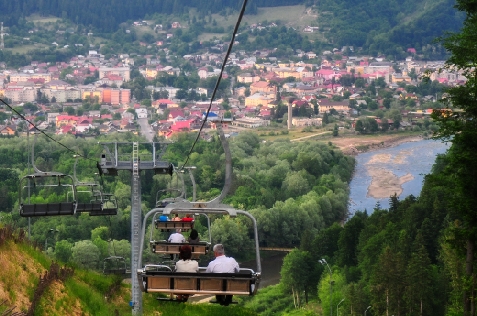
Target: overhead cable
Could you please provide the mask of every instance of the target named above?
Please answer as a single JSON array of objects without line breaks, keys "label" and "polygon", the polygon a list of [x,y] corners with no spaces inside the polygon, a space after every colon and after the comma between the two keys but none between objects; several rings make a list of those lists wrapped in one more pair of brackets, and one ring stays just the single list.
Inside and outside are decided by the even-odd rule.
[{"label": "overhead cable", "polygon": [[187,156],[187,158],[182,167],[178,168],[181,170],[186,166],[189,160],[191,154],[198,140],[206,122],[210,112],[212,104],[221,81],[222,77],[227,61],[232,49],[235,39],[237,33],[246,8],[247,0],[244,0],[236,23],[233,32],[232,37],[230,42],[223,62],[221,68],[218,78],[211,97],[209,106],[198,133],[196,138]]}]

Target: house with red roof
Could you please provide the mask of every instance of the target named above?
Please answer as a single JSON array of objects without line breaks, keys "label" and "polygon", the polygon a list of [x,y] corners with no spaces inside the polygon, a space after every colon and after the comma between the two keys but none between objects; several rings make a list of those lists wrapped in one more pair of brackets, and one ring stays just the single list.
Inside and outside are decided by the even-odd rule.
[{"label": "house with red roof", "polygon": [[56,117],[56,127],[58,128],[62,126],[71,126],[75,125],[78,119],[78,117],[77,116],[63,115],[59,115],[57,116]]},{"label": "house with red roof", "polygon": [[174,132],[182,132],[189,131],[191,130],[191,126],[194,121],[193,119],[189,119],[187,120],[175,121],[174,124],[171,125],[170,130]]},{"label": "house with red roof", "polygon": [[185,116],[185,114],[183,110],[181,109],[171,109],[168,116],[168,121],[175,121],[179,118],[184,118]]},{"label": "house with red roof", "polygon": [[93,127],[92,124],[93,119],[92,118],[82,117],[77,121],[76,126],[76,131],[79,132],[84,132],[88,130]]},{"label": "house with red roof", "polygon": [[73,126],[69,125],[64,125],[66,126],[61,126],[58,130],[57,128],[56,134],[60,135],[71,134],[75,134],[75,130]]},{"label": "house with red roof", "polygon": [[294,107],[299,108],[303,106],[308,106],[309,108],[309,105],[307,101],[303,100],[296,100],[292,102],[292,107]]}]

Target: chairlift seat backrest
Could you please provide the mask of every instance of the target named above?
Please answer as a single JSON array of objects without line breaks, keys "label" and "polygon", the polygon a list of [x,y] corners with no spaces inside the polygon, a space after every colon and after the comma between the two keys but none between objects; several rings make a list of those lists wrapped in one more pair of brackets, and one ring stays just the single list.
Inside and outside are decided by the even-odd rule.
[{"label": "chairlift seat backrest", "polygon": [[75,215],[75,202],[62,202],[60,203],[36,204],[25,204],[21,205],[20,212],[21,217],[30,217],[47,216],[70,215]]},{"label": "chairlift seat backrest", "polygon": [[239,273],[181,273],[168,271],[146,270],[138,270],[138,280],[144,292],[170,293],[183,294],[204,294],[227,295],[254,295],[261,277],[249,269],[241,269]]},{"label": "chairlift seat backrest", "polygon": [[188,231],[193,228],[194,222],[194,221],[187,222],[183,221],[161,221],[157,220],[156,219],[155,224],[156,229],[160,229],[162,231],[173,231],[177,229],[181,229],[181,231]]},{"label": "chairlift seat backrest", "polygon": [[93,201],[90,203],[78,203],[77,208],[77,212],[86,212],[101,211],[102,209],[102,203],[98,201]]},{"label": "chairlift seat backrest", "polygon": [[183,245],[187,245],[191,247],[192,251],[192,258],[197,259],[201,255],[205,255],[209,252],[210,245],[208,242],[190,243],[171,243],[164,240],[159,241],[150,241],[150,245],[152,253],[161,254],[179,254],[179,248]]},{"label": "chairlift seat backrest", "polygon": [[117,208],[103,208],[102,210],[94,211],[89,212],[89,215],[92,216],[105,216],[112,215],[110,216],[117,215]]}]

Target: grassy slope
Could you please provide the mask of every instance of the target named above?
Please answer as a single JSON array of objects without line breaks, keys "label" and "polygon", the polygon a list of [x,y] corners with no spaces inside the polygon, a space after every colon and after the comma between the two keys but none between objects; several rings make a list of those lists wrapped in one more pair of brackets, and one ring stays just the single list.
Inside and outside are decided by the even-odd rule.
[{"label": "grassy slope", "polygon": [[[57,281],[50,285],[43,295],[35,311],[35,315],[39,316],[44,315],[92,315],[96,316],[125,315],[131,315],[129,304],[131,293],[130,285],[123,283],[112,293],[111,288],[115,283],[115,278],[107,276],[94,272],[76,269],[73,277],[68,279],[63,283]],[[39,277],[47,271],[52,260],[40,251],[25,243],[15,243],[10,240],[0,246],[0,298],[0,303],[5,302],[0,307],[0,315],[8,308],[15,307],[14,312],[27,311],[30,306],[34,291],[39,281]],[[199,316],[214,315],[221,316],[226,313],[230,316],[239,315],[252,316],[257,314],[240,306],[233,306],[225,307],[207,304],[196,304],[158,303],[154,294],[143,294],[143,315],[152,315],[170,316],[177,315],[186,316],[190,315]]]},{"label": "grassy slope", "polygon": [[[284,24],[298,29],[302,29],[306,26],[316,23],[317,16],[315,12],[309,10],[303,5],[297,5],[293,6],[270,7],[266,8],[258,8],[256,15],[245,15],[242,20],[242,24],[246,23],[250,25],[261,22],[266,21],[270,22],[275,21],[279,21]],[[234,14],[224,17],[218,14],[212,14],[212,18],[217,22],[217,25],[222,26],[226,29],[229,26],[235,25],[238,15],[236,12]],[[225,33],[218,34],[216,33],[205,33],[200,36],[199,40],[209,40],[215,36],[220,39]],[[191,15],[196,14],[191,9]],[[310,36],[313,34],[307,34]]]}]

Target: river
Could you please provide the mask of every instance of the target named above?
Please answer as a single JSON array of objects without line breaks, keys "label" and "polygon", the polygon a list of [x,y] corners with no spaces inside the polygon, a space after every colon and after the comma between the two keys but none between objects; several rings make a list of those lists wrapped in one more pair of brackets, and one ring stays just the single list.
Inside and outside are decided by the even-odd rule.
[{"label": "river", "polygon": [[351,217],[357,211],[367,210],[368,214],[372,213],[375,206],[379,203],[381,208],[386,209],[389,207],[389,197],[396,192],[401,200],[410,195],[419,196],[422,188],[424,176],[430,172],[437,155],[443,153],[448,149],[449,145],[440,141],[428,140],[420,140],[418,141],[402,143],[394,147],[390,147],[360,154],[356,156],[356,166],[354,175],[350,184],[350,196],[348,209]]}]

